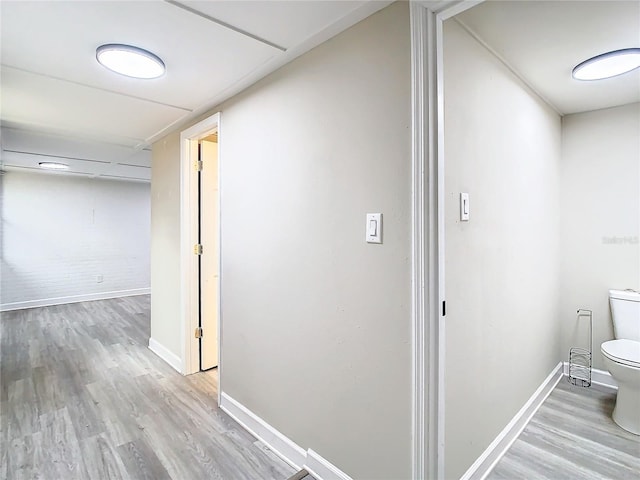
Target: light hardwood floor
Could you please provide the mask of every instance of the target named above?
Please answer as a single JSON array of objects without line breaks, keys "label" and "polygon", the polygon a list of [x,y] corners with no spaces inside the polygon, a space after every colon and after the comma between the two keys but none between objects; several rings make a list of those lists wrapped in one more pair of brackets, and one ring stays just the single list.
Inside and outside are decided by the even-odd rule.
[{"label": "light hardwood floor", "polygon": [[0,479],[153,479],[196,480],[201,479],[258,480],[287,478],[295,472],[217,407],[217,371],[183,377],[147,349],[150,316],[149,295],[22,310],[3,313],[0,322],[0,436]]},{"label": "light hardwood floor", "polygon": [[615,391],[594,385],[588,388],[577,387],[570,384],[563,378],[535,415],[519,437],[489,475],[488,480],[514,480],[523,479],[556,480],[569,479],[574,480],[623,479],[640,480],[640,437],[627,432],[616,425],[611,417],[615,402]]}]

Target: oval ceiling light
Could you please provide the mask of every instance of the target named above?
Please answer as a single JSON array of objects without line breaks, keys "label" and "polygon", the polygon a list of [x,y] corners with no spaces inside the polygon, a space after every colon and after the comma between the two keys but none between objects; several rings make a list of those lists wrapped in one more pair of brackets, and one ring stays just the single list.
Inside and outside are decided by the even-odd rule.
[{"label": "oval ceiling light", "polygon": [[591,58],[579,64],[573,69],[572,74],[573,78],[580,80],[597,80],[604,79],[616,76],[632,71],[640,66],[640,48],[628,48],[609,52]]},{"label": "oval ceiling light", "polygon": [[69,168],[69,166],[65,164],[54,162],[39,162],[39,166],[44,169],[59,170],[65,170]]},{"label": "oval ceiling light", "polygon": [[96,58],[99,63],[108,69],[115,72],[129,77],[143,79],[152,79],[162,76],[165,72],[165,65],[161,59],[156,55],[146,50],[133,46],[121,44],[106,44],[97,48],[96,53]]}]

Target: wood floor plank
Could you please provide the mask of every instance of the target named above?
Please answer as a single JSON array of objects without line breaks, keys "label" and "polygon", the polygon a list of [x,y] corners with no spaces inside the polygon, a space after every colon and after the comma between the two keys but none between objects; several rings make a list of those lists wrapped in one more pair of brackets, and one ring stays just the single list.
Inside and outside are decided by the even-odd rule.
[{"label": "wood floor plank", "polygon": [[151,448],[143,438],[139,438],[134,441],[129,442],[118,447],[119,454],[131,478],[142,480],[166,480],[171,479],[169,474]]},{"label": "wood floor plank", "polygon": [[294,471],[217,407],[217,370],[185,377],[180,375],[148,349],[150,312],[150,299],[142,296],[30,309],[5,313],[0,319],[0,478],[57,480],[156,479],[190,480],[209,479],[232,480],[278,480],[288,478]]},{"label": "wood floor plank", "polygon": [[99,434],[79,441],[85,468],[87,469],[88,478],[116,480],[124,480],[130,478],[125,466],[115,447],[105,434]]},{"label": "wood floor plank", "polygon": [[75,479],[79,480],[89,478],[87,473],[85,460],[82,456],[79,443],[77,439],[68,409],[66,407],[40,416],[41,441],[40,448],[41,455],[34,456],[39,459],[38,465],[44,478]]},{"label": "wood floor plank", "polygon": [[590,388],[583,388],[561,381],[533,417],[522,433],[488,476],[488,480],[512,480],[536,478],[542,480],[572,479],[597,480],[638,480],[640,476],[640,437],[627,432],[616,425],[611,416],[615,402],[616,391],[596,385]]}]

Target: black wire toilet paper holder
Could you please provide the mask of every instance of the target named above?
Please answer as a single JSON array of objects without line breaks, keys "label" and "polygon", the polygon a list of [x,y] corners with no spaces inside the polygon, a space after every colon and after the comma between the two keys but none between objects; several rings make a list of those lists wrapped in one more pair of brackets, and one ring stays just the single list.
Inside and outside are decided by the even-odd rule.
[{"label": "black wire toilet paper holder", "polygon": [[593,314],[591,310],[584,309],[577,310],[577,321],[584,317],[588,317],[589,321],[589,349],[578,347],[573,347],[569,349],[568,381],[574,385],[584,387],[591,387],[593,332]]}]

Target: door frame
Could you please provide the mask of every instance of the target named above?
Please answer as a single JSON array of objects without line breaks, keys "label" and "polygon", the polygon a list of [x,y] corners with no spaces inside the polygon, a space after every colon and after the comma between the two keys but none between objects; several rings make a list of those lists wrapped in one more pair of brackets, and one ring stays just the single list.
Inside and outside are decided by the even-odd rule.
[{"label": "door frame", "polygon": [[[198,256],[194,254],[194,245],[198,243],[198,176],[194,165],[197,160],[197,142],[215,132],[218,132],[218,201],[219,235],[221,230],[220,214],[221,210],[221,193],[220,118],[219,112],[180,132],[180,262],[181,334],[183,375],[189,375],[200,371],[199,356],[199,343],[194,333],[198,325],[198,285],[199,279]],[[218,333],[218,363],[219,383],[221,375],[221,322],[222,244],[220,240],[218,255]],[[222,391],[218,385],[218,392]]]},{"label": "door frame", "polygon": [[410,0],[412,118],[412,339],[412,478],[420,480],[445,478],[444,466],[445,454],[445,359],[446,337],[444,317],[445,285],[445,194],[444,172],[445,166],[444,135],[444,73],[443,24],[445,20],[477,5],[484,0],[446,0],[440,1]]}]

